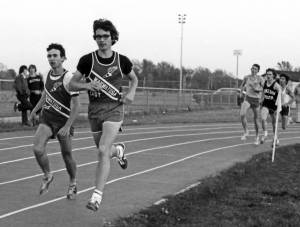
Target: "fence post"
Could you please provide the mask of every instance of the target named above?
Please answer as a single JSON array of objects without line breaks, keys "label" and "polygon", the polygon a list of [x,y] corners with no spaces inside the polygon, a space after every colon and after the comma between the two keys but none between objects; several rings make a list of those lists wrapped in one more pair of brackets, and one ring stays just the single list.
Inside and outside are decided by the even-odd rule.
[{"label": "fence post", "polygon": [[167,109],[166,104],[167,91],[165,88],[163,98],[163,111],[165,111]]},{"label": "fence post", "polygon": [[146,92],[146,103],[148,114],[150,112],[149,101],[149,90],[147,87]]}]

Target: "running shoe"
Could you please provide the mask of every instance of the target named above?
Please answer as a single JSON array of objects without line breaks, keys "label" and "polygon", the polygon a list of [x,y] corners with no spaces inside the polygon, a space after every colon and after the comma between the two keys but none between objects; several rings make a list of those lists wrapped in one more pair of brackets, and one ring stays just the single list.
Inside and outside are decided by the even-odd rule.
[{"label": "running shoe", "polygon": [[54,177],[52,174],[48,175],[47,177],[45,176],[43,177],[41,187],[40,185],[40,190],[39,192],[41,196],[44,193],[48,192],[48,189],[51,182],[53,181]]},{"label": "running shoe", "polygon": [[67,195],[67,199],[72,200],[76,198],[77,190],[77,185],[76,183],[74,184],[70,184],[68,188]]},{"label": "running shoe", "polygon": [[266,138],[264,135],[261,137],[260,144],[263,144],[265,142]]},{"label": "running shoe", "polygon": [[99,196],[95,197],[94,194],[88,202],[86,206],[86,208],[87,208],[95,212],[99,209],[101,201],[102,201],[102,196]]},{"label": "running shoe", "polygon": [[123,143],[119,143],[115,144],[115,145],[118,151],[118,157],[117,155],[118,162],[122,169],[126,169],[128,165],[128,162],[125,156],[125,144]]},{"label": "running shoe", "polygon": [[249,135],[249,132],[248,131],[246,132],[242,135],[241,140],[244,140],[242,141],[246,140]]},{"label": "running shoe", "polygon": [[262,135],[260,143],[263,144],[267,138],[268,134],[268,132],[266,131],[264,131],[264,135]]},{"label": "running shoe", "polygon": [[260,143],[259,137],[258,135],[255,139],[254,143],[255,145],[259,145]]}]

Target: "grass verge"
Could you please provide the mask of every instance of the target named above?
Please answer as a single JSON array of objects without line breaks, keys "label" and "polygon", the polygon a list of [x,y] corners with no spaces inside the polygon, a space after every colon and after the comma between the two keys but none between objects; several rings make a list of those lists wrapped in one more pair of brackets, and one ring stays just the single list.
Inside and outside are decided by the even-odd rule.
[{"label": "grass verge", "polygon": [[300,170],[300,144],[281,147],[276,151],[275,162],[271,163],[271,153],[263,153],[256,155],[246,163],[239,163],[227,170],[214,177],[211,177],[201,180],[201,184],[181,194],[174,196],[169,196],[167,202],[159,205],[154,205],[137,213],[125,218],[120,218],[107,226],[133,227],[137,226],[141,227],[146,226],[162,226],[166,227],[181,226],[241,226],[245,227],[252,226],[299,226],[300,220],[300,180],[299,176]]}]

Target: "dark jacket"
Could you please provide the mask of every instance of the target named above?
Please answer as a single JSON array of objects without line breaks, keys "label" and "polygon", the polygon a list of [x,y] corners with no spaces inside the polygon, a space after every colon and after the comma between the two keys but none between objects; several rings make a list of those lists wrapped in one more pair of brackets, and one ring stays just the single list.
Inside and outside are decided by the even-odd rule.
[{"label": "dark jacket", "polygon": [[14,87],[18,95],[24,95],[28,96],[30,95],[30,91],[28,87],[28,83],[27,79],[22,76],[23,75],[18,75],[15,79],[14,83]]}]

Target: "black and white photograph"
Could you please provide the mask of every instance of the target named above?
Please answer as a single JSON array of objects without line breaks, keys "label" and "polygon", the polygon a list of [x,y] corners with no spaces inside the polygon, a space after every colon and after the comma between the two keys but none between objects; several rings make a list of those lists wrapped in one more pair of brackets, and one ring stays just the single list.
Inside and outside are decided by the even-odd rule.
[{"label": "black and white photograph", "polygon": [[300,226],[300,0],[209,0],[151,0],[104,1],[96,0],[1,0],[0,69],[0,227],[235,227]]}]

